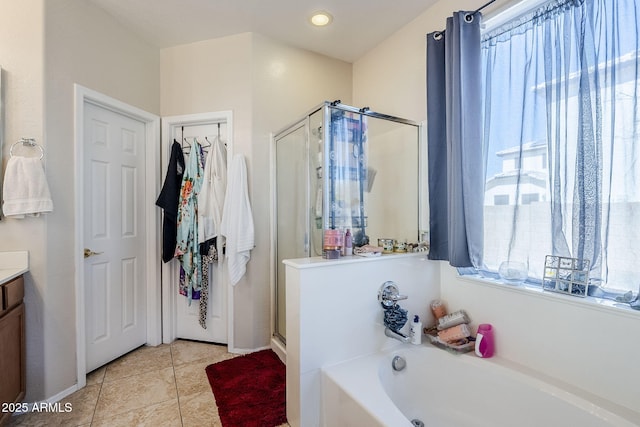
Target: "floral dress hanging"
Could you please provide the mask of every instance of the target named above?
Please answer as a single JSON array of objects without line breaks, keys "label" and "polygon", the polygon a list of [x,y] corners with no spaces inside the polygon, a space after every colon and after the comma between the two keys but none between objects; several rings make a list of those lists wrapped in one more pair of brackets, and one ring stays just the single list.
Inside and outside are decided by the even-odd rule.
[{"label": "floral dress hanging", "polygon": [[203,174],[202,151],[200,144],[194,139],[191,149],[191,154],[186,165],[181,187],[178,211],[177,240],[175,255],[185,273],[185,281],[181,281],[180,293],[186,296],[189,303],[201,290],[201,258],[199,253],[198,236],[198,225],[197,220],[198,214],[197,197],[201,187]]}]

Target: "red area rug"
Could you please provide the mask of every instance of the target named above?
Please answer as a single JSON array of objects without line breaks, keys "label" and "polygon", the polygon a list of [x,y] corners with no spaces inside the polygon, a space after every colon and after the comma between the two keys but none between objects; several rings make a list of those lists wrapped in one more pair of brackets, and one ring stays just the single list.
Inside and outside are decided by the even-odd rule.
[{"label": "red area rug", "polygon": [[275,427],[287,422],[286,415],[286,396],[285,391],[286,373],[285,366],[272,350],[263,350],[210,365],[205,368],[216,402],[223,427]]}]

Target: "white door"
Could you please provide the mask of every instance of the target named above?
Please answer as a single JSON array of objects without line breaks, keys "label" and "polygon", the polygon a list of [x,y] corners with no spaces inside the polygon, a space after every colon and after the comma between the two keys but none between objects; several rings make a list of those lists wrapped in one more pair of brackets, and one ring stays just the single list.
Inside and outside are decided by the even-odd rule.
[{"label": "white door", "polygon": [[147,228],[145,222],[145,123],[85,101],[84,106],[84,139],[83,144],[84,160],[84,236],[85,258],[84,263],[86,354],[86,373],[146,343],[146,304],[145,243]]},{"label": "white door", "polygon": [[[219,257],[220,261],[209,265],[209,289],[206,322],[206,329],[199,325],[200,300],[193,300],[190,306],[185,297],[179,294],[179,283],[180,271],[179,262],[175,259],[162,265],[163,342],[169,343],[178,338],[228,344],[229,349],[233,349],[233,335],[230,331],[231,323],[227,320],[232,316],[233,302],[233,293],[229,291],[224,257]],[[227,147],[227,165],[232,157],[233,137],[232,111],[215,112],[166,117],[162,118],[162,170],[163,179],[167,169],[172,143],[176,140],[182,143],[185,137],[190,142],[194,138],[204,145],[218,137]],[[222,251],[222,243],[218,239],[218,252]]]},{"label": "white door", "polygon": [[[178,295],[179,264],[177,260],[171,260],[172,293],[176,296],[175,302],[176,338],[180,338],[227,344],[228,340],[227,305],[227,288],[223,265],[224,261],[223,257],[219,257],[219,262],[209,264],[208,287],[208,301],[206,305],[206,328],[202,328],[199,323],[200,307],[200,300],[193,300],[189,306],[186,296]],[[228,128],[226,122],[210,123],[194,122],[172,127],[170,143],[174,140],[181,141],[185,139],[189,142],[196,138],[205,151],[209,142],[219,137],[222,142],[228,142],[227,132]],[[168,148],[164,151],[168,154],[171,144],[167,144]],[[184,154],[186,160],[190,154]],[[222,244],[217,248],[222,251]],[[166,170],[166,166],[162,169]]]}]

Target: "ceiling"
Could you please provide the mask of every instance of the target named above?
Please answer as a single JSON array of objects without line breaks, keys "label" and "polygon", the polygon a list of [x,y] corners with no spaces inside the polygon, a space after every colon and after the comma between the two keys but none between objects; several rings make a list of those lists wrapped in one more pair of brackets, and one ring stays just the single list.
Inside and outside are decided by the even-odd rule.
[{"label": "ceiling", "polygon": [[[163,48],[247,32],[256,32],[286,44],[312,51],[349,62],[353,62],[434,4],[438,0],[89,0],[113,16],[124,26],[129,28],[153,45]],[[313,27],[307,19],[316,10],[328,10],[333,16],[333,23],[326,27]]]}]

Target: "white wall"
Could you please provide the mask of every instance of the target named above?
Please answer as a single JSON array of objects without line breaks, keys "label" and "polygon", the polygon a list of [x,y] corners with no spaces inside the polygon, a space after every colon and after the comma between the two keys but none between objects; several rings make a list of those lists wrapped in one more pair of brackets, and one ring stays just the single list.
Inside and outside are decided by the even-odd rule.
[{"label": "white wall", "polygon": [[[121,26],[102,10],[83,0],[0,0],[0,65],[3,69],[3,84],[5,92],[4,168],[10,144],[23,136],[34,137],[46,149],[45,165],[54,203],[54,212],[42,218],[0,221],[0,250],[29,250],[31,258],[31,269],[26,278],[27,332],[27,401],[36,401],[51,397],[76,384],[75,346],[74,269],[70,243],[74,241],[73,170],[69,166],[73,160],[73,83],[77,83],[155,114],[169,115],[230,109],[234,111],[236,151],[247,156],[258,232],[256,249],[246,277],[237,288],[236,326],[239,332],[236,346],[251,349],[267,345],[270,337],[269,303],[268,176],[268,135],[293,120],[326,98],[351,99],[351,64],[279,45],[261,37],[246,34],[160,51]],[[264,115],[254,122],[253,115],[264,111]],[[64,244],[70,246],[67,251],[59,249]]]},{"label": "white wall", "polygon": [[453,10],[476,9],[479,5],[478,0],[457,0],[453,1],[441,0],[411,22],[359,59],[353,64],[354,84],[354,101],[356,105],[368,105],[372,110],[420,122],[426,120],[426,34],[433,31],[445,29],[446,18]]},{"label": "white wall", "polygon": [[[633,380],[640,377],[640,364],[637,356],[640,352],[640,341],[636,338],[640,325],[640,312],[595,309],[582,303],[522,294],[507,287],[488,286],[459,279],[454,270],[443,263],[441,270],[441,290],[443,298],[455,309],[466,309],[475,322],[492,322],[496,330],[498,355],[556,377],[560,380],[626,407],[637,410],[637,399],[640,394],[640,382]],[[425,38],[426,33],[444,28],[446,17],[456,10],[473,9],[479,6],[477,1],[459,0],[454,1],[442,0],[359,60],[354,65],[354,102],[359,105],[368,105],[374,110],[422,121],[426,119],[425,78],[426,73]]]},{"label": "white wall", "polygon": [[254,34],[253,59],[253,132],[252,159],[249,164],[252,172],[252,199],[256,232],[256,247],[252,253],[253,265],[246,278],[249,285],[243,288],[236,287],[236,296],[238,300],[248,299],[254,302],[252,306],[236,307],[238,311],[235,319],[252,318],[252,322],[242,326],[237,323],[239,334],[244,334],[253,349],[259,344],[268,346],[271,336],[270,305],[271,299],[270,276],[271,266],[270,215],[270,160],[271,134],[300,119],[312,108],[326,100],[340,99],[350,103],[352,88],[352,69],[351,64],[307,51],[286,46],[258,34]]},{"label": "white wall", "polygon": [[[3,70],[2,75],[4,119],[4,130],[2,152],[3,163],[0,172],[4,173],[11,145],[22,137],[33,137],[43,145],[44,123],[44,74],[43,66],[44,36],[44,0],[30,0],[18,2],[11,0],[0,0],[0,66]],[[46,286],[46,218],[40,218],[20,221],[3,219],[0,223],[0,251],[29,250],[31,272],[25,276],[25,290],[27,341],[27,396],[42,396],[45,382],[44,373],[43,317],[41,289]]]},{"label": "white wall", "polygon": [[45,301],[44,345],[46,352],[44,376],[48,379],[43,393],[46,397],[74,384],[76,380],[75,351],[75,313],[73,301],[75,271],[71,254],[60,250],[60,242],[74,242],[74,175],[71,167],[74,147],[74,107],[73,84],[77,83],[152,113],[159,113],[159,51],[124,28],[102,10],[83,0],[46,0],[45,5],[45,133],[49,182],[55,206],[54,211],[47,219],[46,247],[47,259],[47,285],[42,294]]},{"label": "white wall", "polygon": [[[287,303],[287,366],[286,381],[287,403],[287,420],[292,427],[311,427],[320,425],[321,391],[321,367],[360,356],[377,352],[384,348],[401,343],[384,335],[383,310],[377,299],[379,288],[387,281],[395,281],[401,294],[409,297],[399,304],[408,311],[408,317],[417,313],[426,325],[434,322],[428,303],[439,296],[440,271],[437,263],[426,259],[426,255],[416,254],[403,255],[387,255],[377,258],[348,257],[338,260],[327,260],[320,258],[310,258],[286,261]],[[408,333],[408,323],[402,331]]]},{"label": "white wall", "polygon": [[[68,165],[72,158],[73,124],[71,83],[76,82],[151,112],[168,115],[232,109],[234,113],[236,152],[246,154],[250,171],[250,189],[257,229],[256,245],[247,275],[236,288],[236,342],[239,347],[254,348],[269,344],[269,321],[268,191],[268,136],[323,100],[338,98],[355,105],[368,105],[374,110],[418,121],[425,120],[425,33],[444,28],[444,20],[453,10],[478,7],[476,0],[440,1],[353,65],[353,81],[349,64],[280,45],[258,35],[246,34],[164,50],[160,53],[117,24],[110,17],[84,0],[0,0],[0,59],[5,97],[4,158],[8,157],[9,145],[23,136],[35,137],[46,149],[46,166],[56,210],[49,216],[21,221],[7,220],[0,222],[0,250],[30,250],[31,270],[27,277],[28,401],[47,398],[75,384],[75,324],[72,258],[59,247],[73,240],[72,176]],[[473,318],[494,322],[499,340],[499,353],[518,362],[558,375],[560,379],[630,407],[639,391],[638,341],[629,339],[640,324],[634,313],[622,315],[526,297],[504,289],[475,285],[458,279],[449,267],[442,267],[442,293],[452,306],[468,309]],[[602,358],[616,356],[609,375],[599,374]],[[552,342],[554,357],[540,351]]]},{"label": "white wall", "polygon": [[161,110],[163,116],[225,110],[232,110],[234,115],[234,153],[244,155],[247,163],[250,195],[256,232],[255,244],[246,274],[234,288],[234,346],[238,349],[254,349],[269,345],[271,328],[270,311],[270,199],[269,192],[270,168],[269,157],[271,133],[302,117],[309,109],[327,99],[339,98],[350,101],[351,87],[351,64],[280,44],[258,34],[245,33],[238,35],[169,48],[161,50]]},{"label": "white wall", "polygon": [[640,393],[640,384],[632,379],[640,376],[640,366],[637,356],[640,352],[640,340],[636,339],[640,324],[640,312],[616,308],[598,307],[579,298],[543,292],[528,292],[505,285],[485,284],[459,278],[456,271],[445,263],[441,263],[442,297],[451,307],[466,309],[475,327],[480,323],[491,323],[494,328],[497,355],[623,406],[638,412],[638,397]]},{"label": "white wall", "polygon": [[7,156],[9,144],[23,136],[33,136],[45,148],[45,166],[54,204],[54,212],[43,217],[21,220],[3,220],[0,224],[0,250],[29,250],[31,269],[27,275],[25,300],[27,317],[27,401],[46,399],[76,384],[75,341],[75,304],[72,244],[74,240],[73,167],[74,118],[73,113],[73,83],[78,83],[154,113],[159,113],[159,52],[118,24],[108,15],[85,0],[32,0],[24,1],[2,0],[0,22],[0,66],[6,69],[5,89],[7,93],[5,144],[2,152]]}]

